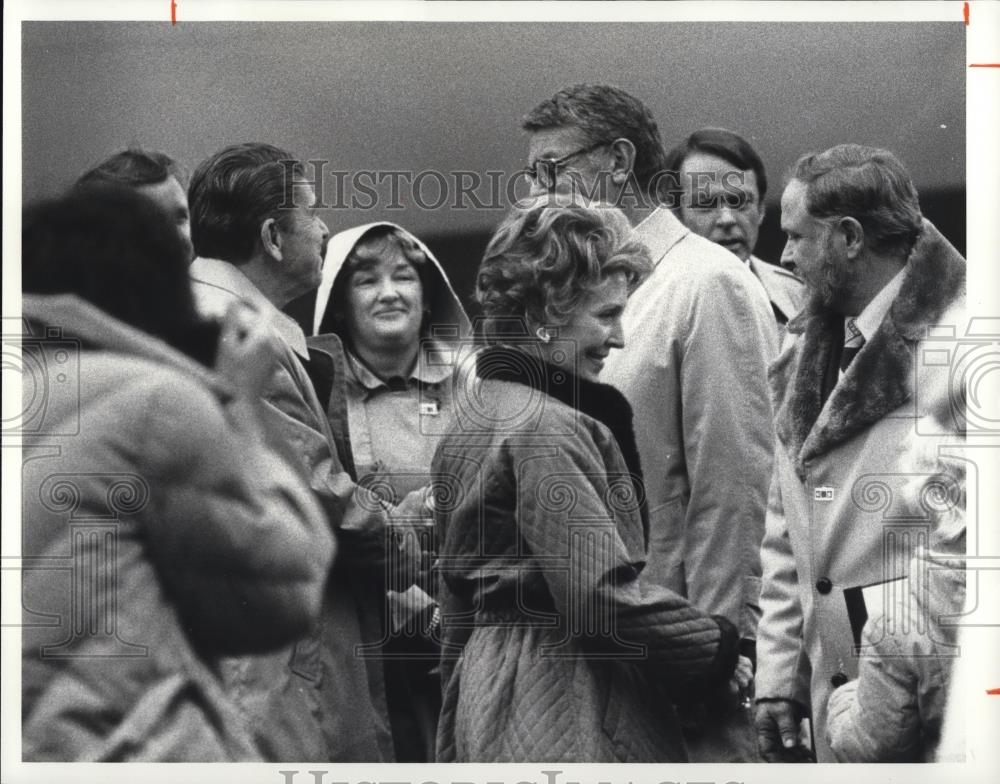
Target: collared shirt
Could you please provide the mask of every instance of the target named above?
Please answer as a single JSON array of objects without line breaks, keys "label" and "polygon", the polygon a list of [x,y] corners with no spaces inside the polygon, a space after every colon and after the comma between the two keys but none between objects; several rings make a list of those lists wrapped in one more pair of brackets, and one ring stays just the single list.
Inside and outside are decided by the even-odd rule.
[{"label": "collared shirt", "polygon": [[[858,344],[856,340],[852,341],[852,337],[859,333],[863,340],[861,346],[870,341],[876,332],[889,311],[893,302],[898,294],[905,275],[905,266],[883,287],[862,311],[858,316],[846,317],[844,323],[845,346]],[[842,368],[839,372],[838,379],[843,377],[846,371]]]},{"label": "collared shirt", "polygon": [[191,279],[198,284],[193,287],[199,309],[202,313],[220,318],[225,315],[224,303],[231,298],[223,296],[228,293],[232,299],[242,301],[257,310],[276,334],[304,360],[309,357],[304,333],[296,321],[279,310],[240,270],[238,266],[220,260],[198,257],[190,266]]},{"label": "collared shirt", "polygon": [[385,474],[399,495],[426,484],[434,452],[441,437],[449,428],[453,420],[453,366],[449,351],[424,343],[417,363],[407,378],[380,379],[351,351],[346,351],[348,360],[347,397],[350,439],[359,477],[374,474]]},{"label": "collared shirt", "polygon": [[[907,268],[904,267],[882,288],[863,310],[860,314],[853,318],[854,325],[860,331],[866,342],[870,341],[888,313],[901,288]],[[845,334],[851,334],[847,324],[849,319],[845,319]]]}]

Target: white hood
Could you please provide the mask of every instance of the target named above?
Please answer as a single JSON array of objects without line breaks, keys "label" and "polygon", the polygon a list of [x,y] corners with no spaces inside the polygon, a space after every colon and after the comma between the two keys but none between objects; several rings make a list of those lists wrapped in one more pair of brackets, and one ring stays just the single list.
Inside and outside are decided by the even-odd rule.
[{"label": "white hood", "polygon": [[425,291],[424,295],[430,303],[431,311],[430,322],[435,325],[457,325],[457,334],[452,338],[443,338],[448,342],[469,337],[471,330],[469,319],[442,266],[430,249],[418,238],[398,225],[388,222],[376,222],[355,227],[338,233],[329,239],[318,290],[312,323],[312,334],[317,334],[330,301],[335,280],[341,272],[348,257],[355,246],[370,230],[381,227],[395,228],[414,241],[423,252],[438,275],[439,285],[435,291]]}]

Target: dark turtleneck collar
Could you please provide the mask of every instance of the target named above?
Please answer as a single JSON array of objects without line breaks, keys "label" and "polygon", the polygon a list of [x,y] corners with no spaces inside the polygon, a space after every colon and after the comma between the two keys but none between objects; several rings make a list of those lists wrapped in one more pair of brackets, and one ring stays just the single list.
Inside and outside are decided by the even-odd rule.
[{"label": "dark turtleneck collar", "polygon": [[476,367],[478,378],[517,383],[539,390],[568,406],[604,424],[611,432],[615,439],[634,482],[640,499],[644,499],[641,465],[634,432],[632,408],[622,393],[611,385],[587,380],[571,374],[559,367],[543,361],[540,352],[529,345],[523,348],[506,345],[492,345],[478,352]]}]

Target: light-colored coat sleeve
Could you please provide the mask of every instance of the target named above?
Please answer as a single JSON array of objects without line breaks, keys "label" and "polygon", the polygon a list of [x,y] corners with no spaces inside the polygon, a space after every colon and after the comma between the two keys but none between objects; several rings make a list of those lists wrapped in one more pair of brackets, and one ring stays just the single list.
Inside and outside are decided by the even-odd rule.
[{"label": "light-colored coat sleeve", "polygon": [[232,426],[207,393],[175,385],[152,389],[145,412],[142,443],[137,445],[150,465],[162,468],[146,480],[159,486],[158,505],[144,533],[149,542],[149,553],[173,595],[190,633],[221,651],[237,653],[270,649],[308,632],[318,616],[324,587],[334,551],[333,539],[321,510],[297,469],[259,439]]},{"label": "light-colored coat sleeve", "polygon": [[680,379],[683,453],[690,484],[690,496],[685,515],[684,558],[688,597],[695,605],[733,620],[743,637],[754,638],[759,615],[760,562],[759,549],[764,530],[764,512],[772,465],[774,434],[766,370],[777,351],[777,336],[773,321],[755,281],[750,275],[719,274],[705,278],[693,301],[688,330],[683,343]]},{"label": "light-colored coat sleeve", "polygon": [[908,665],[904,650],[891,634],[876,643],[873,637],[873,626],[870,620],[863,632],[865,646],[873,646],[878,654],[865,656],[860,662],[858,679],[842,686],[831,693],[828,703],[827,725],[828,741],[839,762],[900,762],[917,760],[921,737],[921,729],[916,675]]},{"label": "light-colored coat sleeve", "polygon": [[761,596],[762,618],[758,628],[757,648],[756,697],[761,698],[781,698],[794,700],[806,707],[810,706],[809,689],[810,674],[803,639],[803,611],[799,597],[798,575],[784,510],[777,472],[771,483],[768,503],[765,533],[761,548],[761,560],[763,576]]}]

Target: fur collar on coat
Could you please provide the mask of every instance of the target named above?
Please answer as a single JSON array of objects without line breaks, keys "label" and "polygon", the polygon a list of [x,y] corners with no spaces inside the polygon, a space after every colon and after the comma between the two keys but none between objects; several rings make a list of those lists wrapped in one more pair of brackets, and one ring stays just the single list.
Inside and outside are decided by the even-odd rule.
[{"label": "fur collar on coat", "polygon": [[518,383],[543,392],[572,408],[602,423],[608,428],[615,439],[630,473],[639,499],[645,499],[640,460],[634,432],[632,408],[622,393],[613,386],[576,377],[519,348],[503,345],[495,345],[483,349],[477,356],[477,374],[479,378]]},{"label": "fur collar on coat", "polygon": [[925,221],[921,234],[911,253],[901,289],[875,335],[863,347],[829,397],[826,414],[819,422],[823,406],[821,397],[824,374],[838,335],[837,324],[843,317],[821,306],[815,299],[787,325],[789,333],[802,335],[771,366],[769,378],[775,403],[777,436],[794,458],[796,471],[804,479],[804,461],[832,450],[913,398],[916,346],[952,302],[965,295],[966,261],[929,221]]}]

